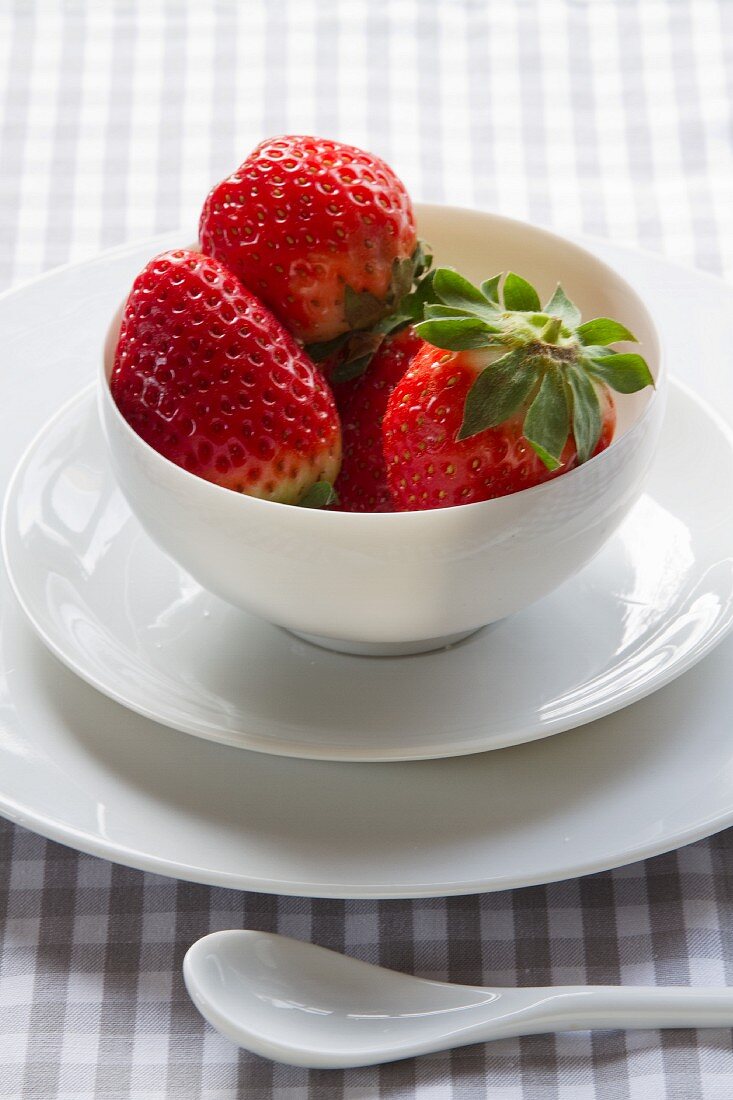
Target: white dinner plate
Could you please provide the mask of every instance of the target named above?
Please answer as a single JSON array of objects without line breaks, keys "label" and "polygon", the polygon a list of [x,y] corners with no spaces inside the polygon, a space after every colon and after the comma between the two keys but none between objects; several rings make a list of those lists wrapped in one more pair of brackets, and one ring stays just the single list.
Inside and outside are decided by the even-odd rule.
[{"label": "white dinner plate", "polygon": [[314,759],[375,761],[436,758],[502,748],[579,726],[642,698],[688,669],[720,641],[733,623],[733,581],[730,558],[733,529],[733,444],[730,430],[686,391],[673,384],[658,453],[647,490],[615,536],[591,564],[547,598],[447,650],[411,657],[380,658],[348,656],[321,649],[228,605],[203,590],[144,534],[115,483],[99,423],[94,391],[84,391],[43,427],[20,463],[9,490],[3,522],[3,545],[11,583],[28,617],[50,649],[87,682],[138,713],[183,731],[242,748]]},{"label": "white dinner plate", "polygon": [[[187,737],[126,710],[83,683],[45,651],[3,581],[0,591],[0,813],[55,839],[117,861],[192,880],[280,893],[349,897],[408,897],[500,889],[580,875],[666,850],[733,824],[731,639],[676,682],[631,707],[573,732],[498,752],[447,760],[381,764],[334,763],[277,758]],[[110,253],[88,264],[64,269],[0,299],[5,384],[0,412],[0,481],[4,485],[24,446],[54,411],[92,377],[105,324],[119,294],[150,254],[180,240],[171,236]],[[617,246],[595,242],[590,245],[634,282],[652,306],[666,339],[672,367],[729,417],[733,412],[725,333],[705,319],[730,313],[733,297],[723,282]]]}]

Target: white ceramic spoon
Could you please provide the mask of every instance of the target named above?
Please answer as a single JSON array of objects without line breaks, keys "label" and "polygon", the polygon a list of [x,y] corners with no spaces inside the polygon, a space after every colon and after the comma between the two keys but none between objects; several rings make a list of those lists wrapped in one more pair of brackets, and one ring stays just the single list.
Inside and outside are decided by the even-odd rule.
[{"label": "white ceramic spoon", "polygon": [[426,980],[377,967],[301,941],[263,932],[230,930],[213,933],[194,943],[185,956],[183,970],[186,986],[198,1010],[222,1035],[245,1048],[282,1063],[313,1068],[347,1068],[381,1063],[478,1042],[528,1034],[606,1028],[733,1027],[733,991],[726,988],[576,986],[510,989],[473,987]]}]

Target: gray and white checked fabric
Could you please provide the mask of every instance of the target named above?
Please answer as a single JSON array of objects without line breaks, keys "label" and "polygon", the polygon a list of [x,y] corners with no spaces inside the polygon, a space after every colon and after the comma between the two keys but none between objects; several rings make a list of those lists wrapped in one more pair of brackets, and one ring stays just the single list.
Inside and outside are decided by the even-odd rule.
[{"label": "gray and white checked fabric", "polygon": [[[733,268],[733,0],[250,0],[117,0],[0,0],[0,286],[124,241],[187,224],[193,230],[202,196],[261,136],[280,131],[321,132],[371,147],[389,159],[418,198],[484,207],[573,231],[609,235],[724,274]],[[722,1100],[733,1097],[732,1032],[600,1033],[509,1041],[371,1070],[306,1074],[240,1053],[205,1026],[187,999],[180,977],[180,959],[193,937],[230,925],[279,930],[404,970],[471,983],[655,982],[733,984],[733,836],[728,833],[649,862],[575,881],[494,895],[409,902],[334,902],[247,895],[177,882],[114,866],[76,853],[3,823],[0,827],[0,1096],[46,1100],[189,1098],[388,1098],[527,1100]]]}]

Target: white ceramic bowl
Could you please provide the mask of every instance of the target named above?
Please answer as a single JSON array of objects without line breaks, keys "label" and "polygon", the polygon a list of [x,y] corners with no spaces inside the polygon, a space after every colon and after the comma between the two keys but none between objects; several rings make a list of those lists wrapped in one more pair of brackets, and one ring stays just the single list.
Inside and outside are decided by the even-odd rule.
[{"label": "white ceramic bowl", "polygon": [[121,312],[114,318],[107,337],[99,387],[101,416],[115,475],[131,507],[150,537],[204,587],[229,602],[329,648],[363,654],[417,653],[449,644],[540,599],[585,565],[602,547],[639,496],[657,444],[664,403],[664,380],[659,341],[652,319],[640,298],[622,277],[590,253],[567,240],[525,223],[471,210],[425,205],[417,207],[420,234],[432,244],[438,265],[452,265],[477,282],[500,271],[514,270],[535,284],[545,300],[559,279],[586,319],[610,315],[634,331],[657,382],[656,390],[618,398],[618,426],[615,440],[607,450],[584,465],[549,482],[510,496],[465,506],[413,513],[357,514],[301,509],[240,495],[196,477],[161,456],[133,432],[112,401],[109,384]]}]

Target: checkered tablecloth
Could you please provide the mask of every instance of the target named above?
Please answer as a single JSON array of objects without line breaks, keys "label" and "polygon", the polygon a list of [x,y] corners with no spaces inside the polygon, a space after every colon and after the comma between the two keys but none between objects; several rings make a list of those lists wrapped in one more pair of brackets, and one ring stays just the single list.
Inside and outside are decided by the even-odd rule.
[{"label": "checkered tablecloth", "polygon": [[[202,196],[262,136],[280,131],[320,132],[372,148],[389,159],[417,198],[489,208],[570,231],[609,235],[724,274],[733,268],[733,0],[218,0],[0,1],[0,284],[6,285],[120,242],[195,222]],[[585,982],[733,983],[733,836],[731,832],[642,864],[576,881],[480,897],[379,903],[296,900],[205,888],[110,865],[0,824],[0,1097],[56,1098],[334,1098],[557,1100],[725,1100],[733,1096],[733,1055],[731,1031],[610,1032],[506,1041],[372,1070],[306,1073],[240,1053],[205,1025],[185,996],[179,964],[190,941],[211,929],[242,926],[282,931],[400,969],[469,983],[534,984]]]}]

